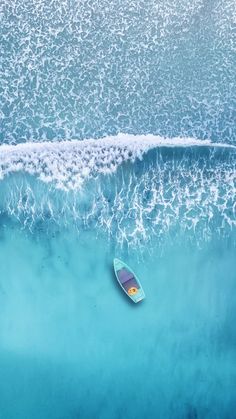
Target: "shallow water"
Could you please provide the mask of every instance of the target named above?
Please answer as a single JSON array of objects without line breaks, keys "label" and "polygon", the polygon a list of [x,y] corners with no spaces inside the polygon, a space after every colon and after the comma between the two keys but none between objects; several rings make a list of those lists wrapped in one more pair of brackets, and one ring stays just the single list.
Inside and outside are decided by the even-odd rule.
[{"label": "shallow water", "polygon": [[[167,245],[161,256],[158,248],[151,254],[145,252],[139,260],[139,253],[120,251],[119,256],[134,266],[142,281],[147,299],[137,306],[129,302],[114,278],[111,263],[112,257],[116,255],[113,246],[101,237],[95,240],[93,232],[83,233],[82,237],[65,231],[44,238],[41,233],[31,236],[15,228],[3,232],[1,243],[1,312],[0,319],[1,341],[1,411],[4,418],[42,418],[118,417],[137,418],[147,415],[151,417],[199,417],[214,418],[231,417],[235,407],[235,333],[234,322],[236,307],[234,297],[236,284],[234,236],[205,244],[201,249],[185,244],[181,238],[173,245]],[[10,253],[12,262],[6,265]]]},{"label": "shallow water", "polygon": [[[236,334],[234,324],[236,313],[235,295],[236,213],[235,67],[235,24],[236,8],[234,0],[126,1],[69,0],[35,1],[3,0],[0,8],[0,175],[0,419],[139,419],[145,416],[151,419],[233,419],[236,409]],[[137,306],[128,300],[117,283],[112,266],[113,257],[120,257],[138,274],[147,298]]]}]

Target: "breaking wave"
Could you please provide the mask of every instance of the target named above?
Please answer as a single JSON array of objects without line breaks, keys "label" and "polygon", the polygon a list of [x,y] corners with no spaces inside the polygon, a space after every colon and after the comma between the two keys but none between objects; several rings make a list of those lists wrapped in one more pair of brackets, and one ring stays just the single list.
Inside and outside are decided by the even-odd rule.
[{"label": "breaking wave", "polygon": [[121,134],[115,137],[109,137],[98,140],[93,139],[82,141],[64,141],[55,143],[32,143],[20,144],[15,146],[9,145],[2,145],[0,148],[0,179],[13,172],[24,172],[29,174],[38,176],[40,180],[47,182],[53,182],[56,188],[67,190],[76,190],[80,188],[85,180],[98,174],[110,174],[116,171],[118,166],[126,161],[130,161],[134,162],[136,158],[143,159],[143,154],[156,147],[179,147],[202,146],[225,147],[235,148],[232,146],[212,143],[208,140],[200,140],[188,138],[177,138],[169,139],[153,135],[139,136],[125,134]]},{"label": "breaking wave", "polygon": [[161,242],[171,231],[171,237],[175,237],[174,231],[183,231],[185,236],[200,242],[209,239],[216,234],[229,234],[236,225],[236,147],[193,139],[170,139],[153,136],[136,136],[120,134],[119,136],[106,138],[100,140],[68,141],[57,143],[31,143],[14,146],[1,145],[0,164],[1,175],[0,190],[0,216],[20,221],[21,225],[33,231],[50,231],[55,228],[73,224],[78,231],[93,229],[98,234],[106,234],[121,244],[135,245],[145,243],[157,236]]}]

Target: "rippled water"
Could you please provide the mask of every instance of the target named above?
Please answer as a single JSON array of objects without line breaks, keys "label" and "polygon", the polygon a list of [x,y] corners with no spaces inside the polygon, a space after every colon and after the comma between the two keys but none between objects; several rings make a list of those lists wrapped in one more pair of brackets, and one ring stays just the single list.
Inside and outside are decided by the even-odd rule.
[{"label": "rippled water", "polygon": [[[176,227],[185,232],[186,236],[200,242],[210,238],[215,233],[227,235],[235,228],[235,214],[236,210],[235,199],[235,148],[211,146],[189,140],[184,141],[189,146],[175,147],[184,140],[164,140],[147,138],[140,140],[122,136],[122,140],[112,138],[108,140],[90,141],[83,142],[61,143],[56,148],[51,144],[46,146],[39,144],[29,147],[6,147],[2,155],[2,171],[3,175],[1,209],[3,215],[13,217],[33,232],[39,221],[58,227],[69,224],[82,233],[84,229],[96,228],[97,235],[105,231],[117,243],[135,246],[139,243],[145,246],[154,235],[165,241],[165,235],[170,233]],[[167,141],[163,148],[162,141]]]},{"label": "rippled water", "polygon": [[1,141],[5,142],[73,138],[96,138],[120,132],[139,134],[150,133],[168,136],[189,136],[233,143],[235,136],[235,31],[236,13],[234,0],[181,0],[170,2],[166,0],[110,1],[82,0],[26,1],[12,0],[8,2],[1,2],[1,51],[2,60],[1,77]]},{"label": "rippled water", "polygon": [[[236,85],[235,81],[236,55],[235,47],[236,9],[234,0],[117,1],[95,0],[31,1],[3,0],[0,5],[0,334],[0,416],[4,419],[89,419],[148,418],[232,419],[235,409],[236,362],[234,321],[236,310],[234,298],[236,285],[235,262],[236,238]],[[112,259],[119,256],[139,274],[147,299],[140,305],[131,304],[116,283],[112,269]]]}]

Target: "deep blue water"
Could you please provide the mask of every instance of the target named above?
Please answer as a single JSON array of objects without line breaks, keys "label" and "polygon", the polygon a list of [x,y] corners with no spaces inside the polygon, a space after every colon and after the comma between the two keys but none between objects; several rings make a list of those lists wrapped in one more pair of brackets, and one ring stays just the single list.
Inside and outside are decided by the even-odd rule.
[{"label": "deep blue water", "polygon": [[[144,417],[166,419],[233,419],[236,411],[236,334],[235,330],[236,252],[236,76],[235,26],[236,8],[234,0],[117,1],[97,0],[30,1],[4,0],[0,5],[0,373],[0,419],[138,419]],[[128,300],[116,282],[112,267],[113,257],[119,257],[128,263],[139,276],[147,298],[137,306]]]}]

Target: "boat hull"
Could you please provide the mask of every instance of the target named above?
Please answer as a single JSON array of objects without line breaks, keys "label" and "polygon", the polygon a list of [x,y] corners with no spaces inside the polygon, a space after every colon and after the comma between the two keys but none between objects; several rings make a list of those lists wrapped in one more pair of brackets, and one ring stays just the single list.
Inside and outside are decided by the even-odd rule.
[{"label": "boat hull", "polygon": [[131,269],[130,267],[120,260],[116,258],[115,258],[113,262],[114,266],[114,269],[117,280],[123,290],[130,299],[135,303],[137,303],[141,301],[145,298],[145,294],[142,287],[140,282],[137,277]]}]

